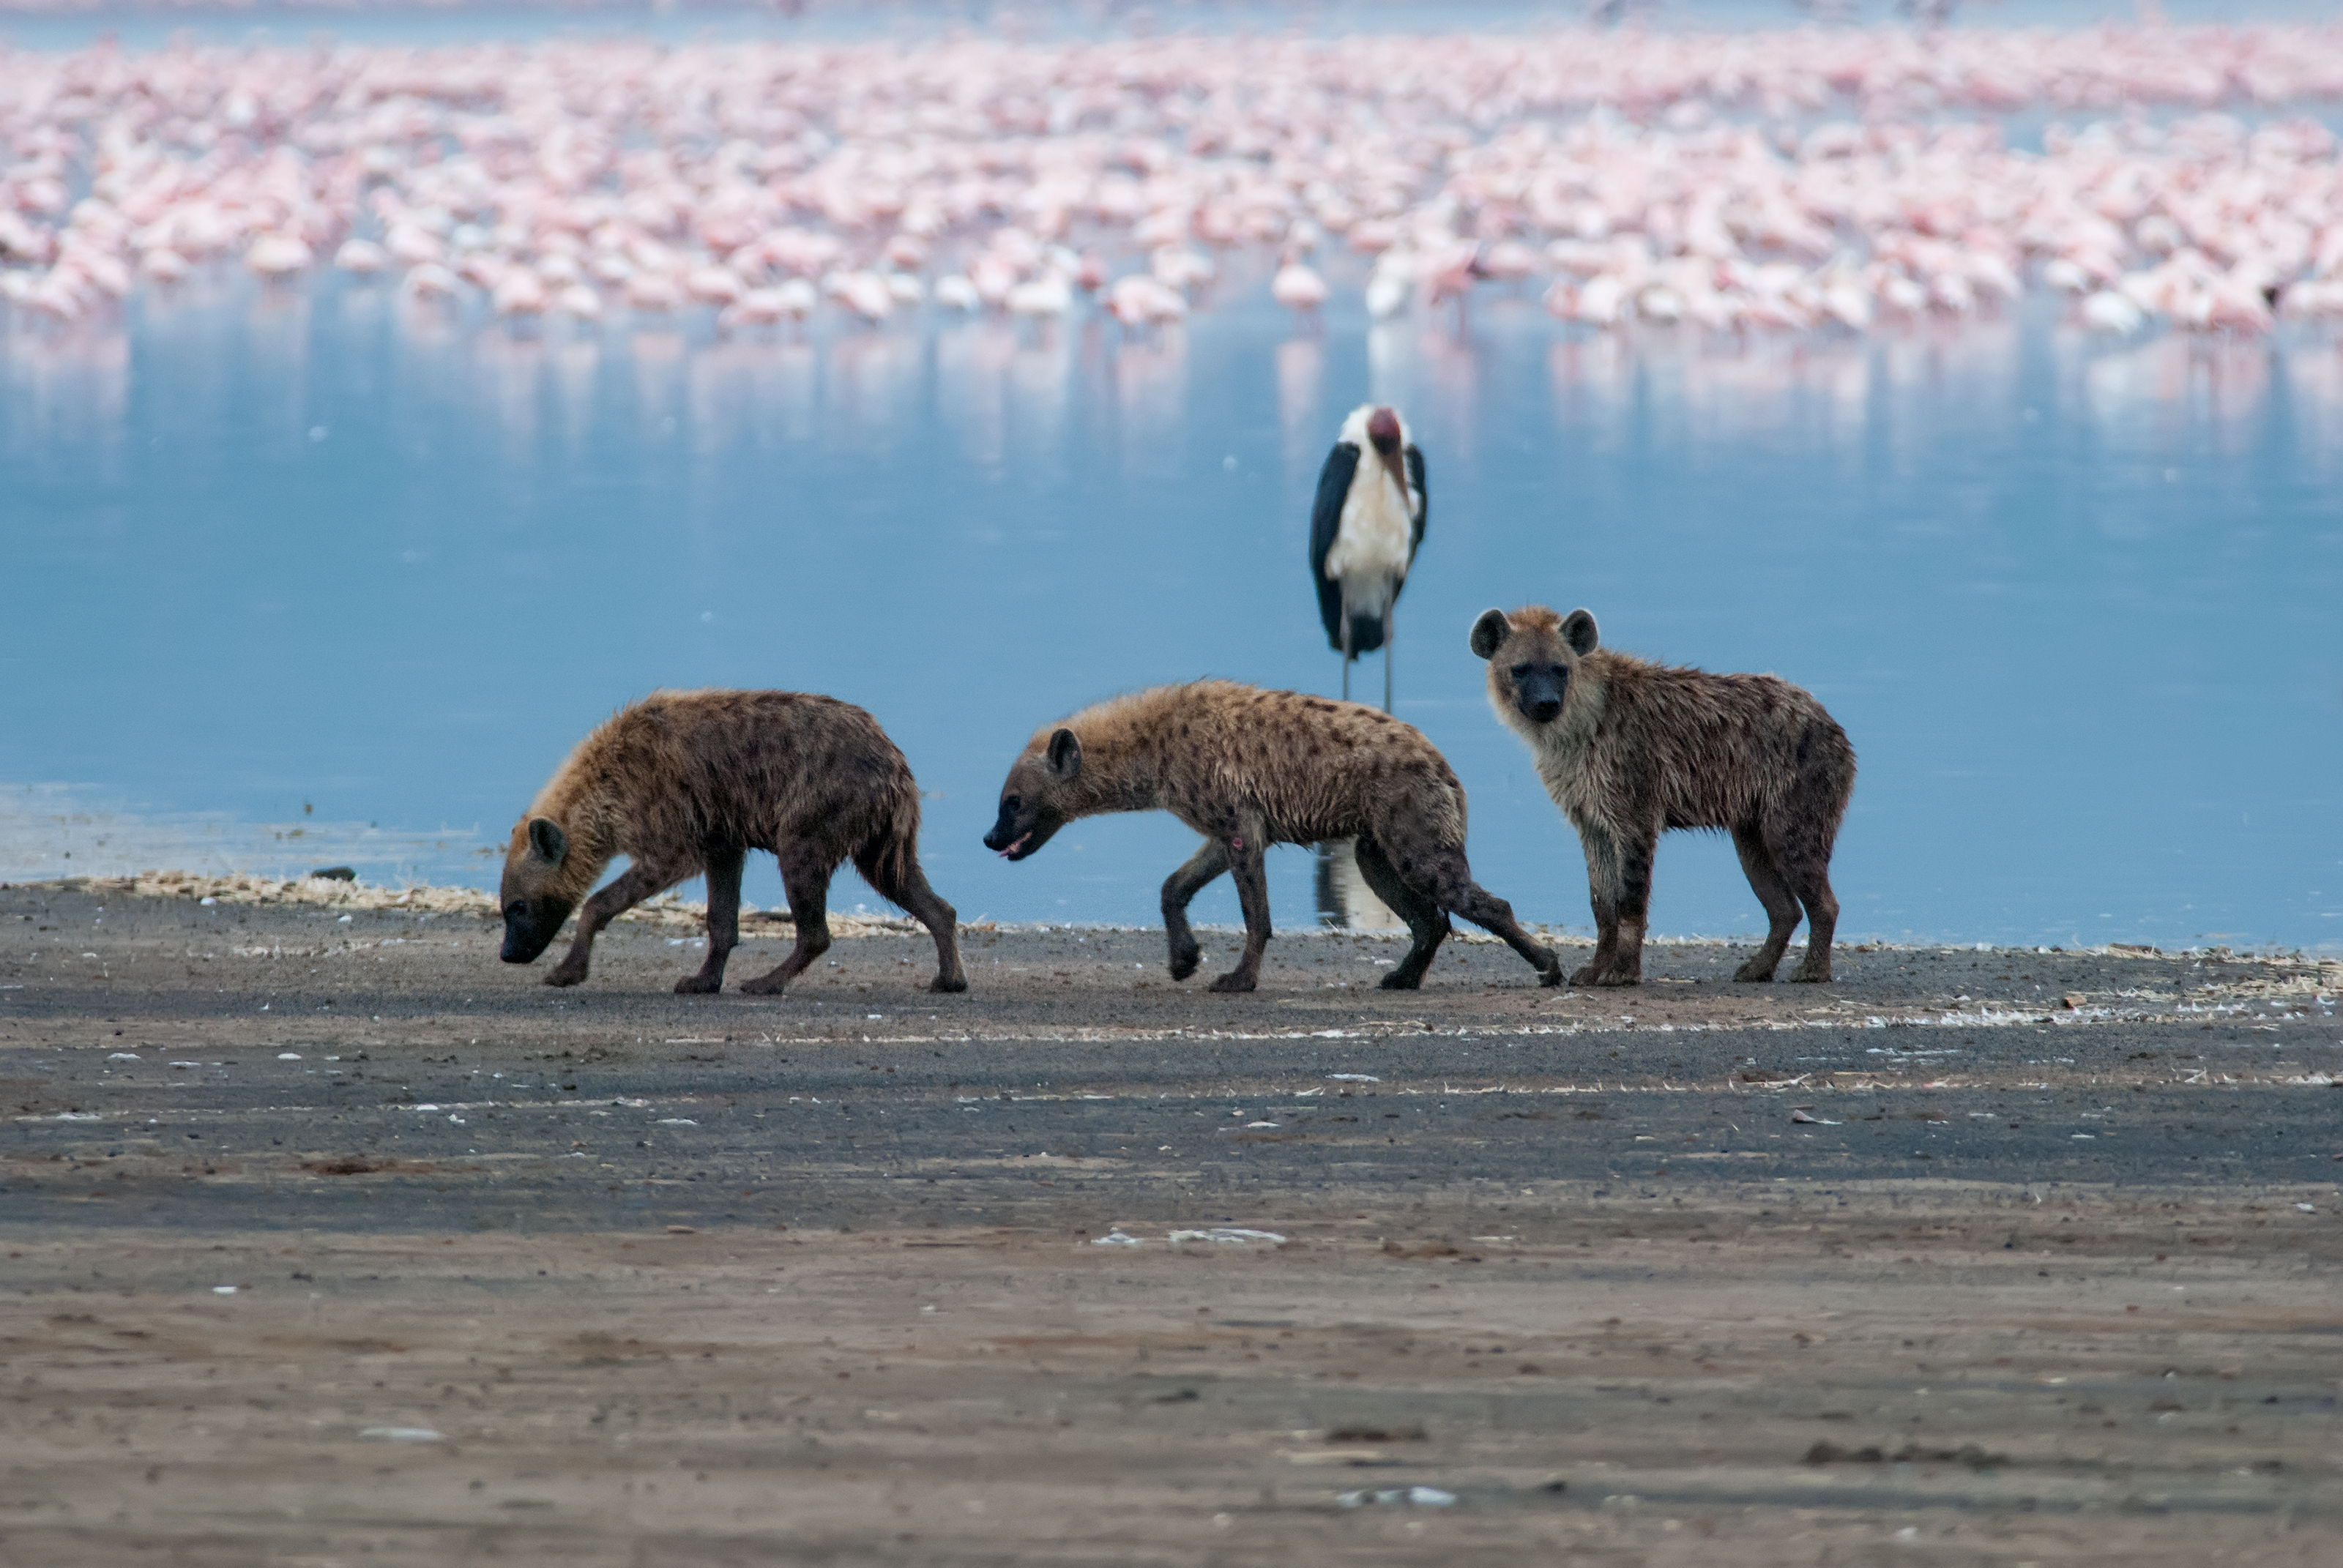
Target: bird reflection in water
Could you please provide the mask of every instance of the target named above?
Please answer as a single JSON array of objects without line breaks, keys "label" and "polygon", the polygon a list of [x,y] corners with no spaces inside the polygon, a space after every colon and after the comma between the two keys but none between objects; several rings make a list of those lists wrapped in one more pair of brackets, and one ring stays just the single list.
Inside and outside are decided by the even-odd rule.
[{"label": "bird reflection in water", "polygon": [[1313,847],[1314,865],[1313,883],[1320,927],[1327,929],[1380,932],[1405,930],[1404,922],[1376,896],[1357,868],[1353,839],[1321,841]]}]

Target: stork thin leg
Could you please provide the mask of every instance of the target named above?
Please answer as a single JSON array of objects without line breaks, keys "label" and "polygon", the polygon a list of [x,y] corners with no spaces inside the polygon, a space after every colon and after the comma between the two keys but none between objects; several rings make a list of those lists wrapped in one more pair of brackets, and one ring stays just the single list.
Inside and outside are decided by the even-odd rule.
[{"label": "stork thin leg", "polygon": [[1388,604],[1384,614],[1383,637],[1385,658],[1385,689],[1383,709],[1388,715],[1393,709],[1393,662],[1395,629],[1395,603]]},{"label": "stork thin leg", "polygon": [[1342,699],[1349,701],[1351,666],[1353,657],[1352,649],[1352,623],[1347,604],[1342,608]]}]

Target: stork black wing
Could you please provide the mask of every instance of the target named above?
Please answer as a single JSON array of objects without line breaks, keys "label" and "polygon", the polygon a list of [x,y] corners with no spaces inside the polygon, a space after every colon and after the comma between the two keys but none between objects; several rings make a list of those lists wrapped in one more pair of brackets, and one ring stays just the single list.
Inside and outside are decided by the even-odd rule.
[{"label": "stork black wing", "polygon": [[1313,510],[1309,561],[1330,646],[1339,652],[1342,647],[1342,608],[1340,585],[1325,577],[1324,564],[1336,540],[1341,518],[1362,454],[1355,444],[1342,441],[1333,447],[1321,472]]},{"label": "stork black wing", "polygon": [[1413,518],[1410,555],[1411,564],[1423,539],[1428,513],[1428,489],[1426,486],[1424,459],[1419,447],[1412,444],[1405,448],[1404,458],[1417,500]]}]

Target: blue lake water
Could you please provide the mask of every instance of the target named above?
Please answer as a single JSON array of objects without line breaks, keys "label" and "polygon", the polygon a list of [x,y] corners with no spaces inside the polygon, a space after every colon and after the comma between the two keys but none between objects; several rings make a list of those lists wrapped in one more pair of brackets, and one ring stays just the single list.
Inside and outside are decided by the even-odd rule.
[{"label": "blue lake water", "polygon": [[[201,861],[275,870],[346,859],[371,879],[493,883],[502,833],[571,743],[619,704],[659,686],[774,686],[832,692],[876,713],[930,791],[923,852],[933,881],[970,918],[1153,922],[1157,885],[1193,841],[1163,816],[1081,823],[1030,863],[1003,865],[979,844],[1006,765],[1034,726],[1118,690],[1207,674],[1332,693],[1340,677],[1318,625],[1304,556],[1314,472],[1344,411],[1369,396],[1402,406],[1429,458],[1432,524],[1399,612],[1398,710],[1447,752],[1470,791],[1475,870],[1528,919],[1588,925],[1577,842],[1487,707],[1465,629],[1490,605],[1589,606],[1613,647],[1719,669],[1771,669],[1815,691],[1852,734],[1862,770],[1835,869],[1848,939],[2343,945],[2343,357],[2330,339],[2087,341],[2039,301],[2012,319],[1906,336],[1704,345],[1689,334],[1585,335],[1486,287],[1461,333],[1452,315],[1380,327],[1338,313],[1304,338],[1240,262],[1215,308],[1151,341],[1092,320],[1046,330],[937,317],[724,341],[697,315],[658,331],[523,331],[329,276],[287,291],[223,274],[134,301],[118,327],[0,330],[0,878]],[[1727,841],[1678,834],[1663,844],[1653,920],[1663,933],[1745,933],[1762,922]],[[1272,856],[1272,905],[1283,926],[1312,920],[1311,858]],[[750,900],[780,901],[769,861],[751,869]],[[1236,920],[1225,883],[1199,903],[1202,919]],[[848,870],[832,901],[873,903]]]}]

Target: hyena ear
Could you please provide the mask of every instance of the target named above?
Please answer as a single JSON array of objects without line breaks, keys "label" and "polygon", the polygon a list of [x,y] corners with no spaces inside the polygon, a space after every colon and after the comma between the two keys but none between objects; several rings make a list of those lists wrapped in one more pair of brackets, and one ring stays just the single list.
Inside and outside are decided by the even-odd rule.
[{"label": "hyena ear", "polygon": [[558,865],[566,854],[567,841],[563,829],[549,819],[539,818],[531,820],[528,827],[528,835],[532,851],[537,858],[551,865]]},{"label": "hyena ear", "polygon": [[1081,747],[1078,738],[1070,729],[1061,728],[1051,735],[1047,750],[1047,762],[1050,772],[1061,781],[1070,781],[1079,776],[1082,763]]},{"label": "hyena ear", "polygon": [[1471,629],[1469,641],[1472,653],[1486,660],[1491,657],[1511,632],[1510,623],[1503,610],[1492,608],[1483,612],[1475,621]]},{"label": "hyena ear", "polygon": [[1599,635],[1595,618],[1584,608],[1575,609],[1565,618],[1560,628],[1560,635],[1574,653],[1582,657],[1591,652],[1599,645]]}]

